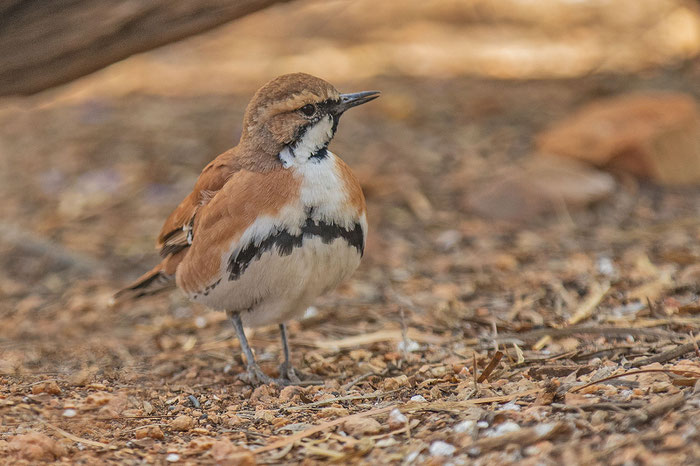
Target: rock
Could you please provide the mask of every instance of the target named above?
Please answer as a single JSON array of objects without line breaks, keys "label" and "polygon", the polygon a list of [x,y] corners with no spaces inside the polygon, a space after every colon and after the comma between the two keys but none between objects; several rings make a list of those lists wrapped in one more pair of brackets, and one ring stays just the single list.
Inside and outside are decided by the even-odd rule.
[{"label": "rock", "polygon": [[385,391],[390,391],[395,390],[399,388],[409,386],[409,381],[408,377],[404,374],[403,374],[396,377],[384,379],[382,386]]},{"label": "rock", "polygon": [[32,386],[32,394],[49,393],[47,394],[57,395],[61,393],[61,389],[55,381],[45,381]]},{"label": "rock", "polygon": [[388,424],[390,429],[393,430],[401,428],[406,427],[408,422],[408,418],[403,414],[401,412],[398,408],[394,408],[390,413],[388,417]]},{"label": "rock", "polygon": [[136,430],[134,435],[136,439],[151,438],[160,440],[164,438],[164,434],[161,429],[157,426],[149,426],[144,428]]},{"label": "rock", "polygon": [[173,430],[178,431],[188,431],[193,427],[195,422],[193,418],[189,416],[185,415],[180,415],[170,422],[170,426]]},{"label": "rock", "polygon": [[432,443],[429,448],[429,452],[431,456],[439,456],[448,457],[453,455],[456,450],[456,447],[450,444],[443,441],[437,440]]},{"label": "rock", "polygon": [[217,465],[236,466],[253,466],[256,464],[254,454],[249,451],[236,446],[227,439],[222,439],[214,442],[210,450],[210,454],[215,461]]},{"label": "rock", "polygon": [[586,106],[539,135],[536,139],[540,153],[557,155],[582,160],[599,167],[625,172],[665,184],[684,184],[700,182],[700,114],[692,96],[678,93],[636,93],[600,100]]},{"label": "rock", "polygon": [[379,433],[381,430],[381,425],[375,419],[367,417],[368,418],[352,418],[347,420],[343,425],[343,430],[347,433],[356,437],[361,437],[367,435],[371,435]]},{"label": "rock", "polygon": [[51,438],[44,434],[36,432],[29,433],[12,437],[9,443],[9,450],[13,452],[20,458],[30,461],[53,461],[62,456],[66,455],[66,450],[61,445]]},{"label": "rock", "polygon": [[467,200],[468,207],[484,217],[500,220],[523,222],[540,216],[544,214],[579,209],[604,199],[611,195],[615,187],[615,181],[612,176],[580,162],[559,158],[543,156],[529,159],[517,166],[507,168],[496,174],[494,179],[490,180],[470,194]]}]

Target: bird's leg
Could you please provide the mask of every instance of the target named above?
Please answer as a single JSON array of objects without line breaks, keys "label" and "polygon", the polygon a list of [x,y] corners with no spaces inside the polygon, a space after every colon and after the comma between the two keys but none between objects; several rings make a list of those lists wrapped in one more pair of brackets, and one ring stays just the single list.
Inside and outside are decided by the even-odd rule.
[{"label": "bird's leg", "polygon": [[282,345],[284,356],[284,362],[279,366],[280,377],[288,380],[294,383],[299,383],[301,380],[297,375],[291,363],[290,356],[290,352],[288,342],[286,327],[286,323],[280,323],[279,326],[281,337]]},{"label": "bird's leg", "polygon": [[323,380],[316,378],[312,375],[296,371],[292,365],[290,358],[290,352],[287,335],[286,325],[282,323],[279,324],[284,358],[284,362],[279,366],[280,380],[285,381],[287,385],[299,385],[303,386],[323,384]]},{"label": "bird's leg", "polygon": [[274,383],[278,383],[278,381],[266,375],[261,369],[256,362],[244,332],[243,325],[239,313],[228,313],[232,323],[238,336],[241,348],[247,360],[247,382],[254,385]]}]

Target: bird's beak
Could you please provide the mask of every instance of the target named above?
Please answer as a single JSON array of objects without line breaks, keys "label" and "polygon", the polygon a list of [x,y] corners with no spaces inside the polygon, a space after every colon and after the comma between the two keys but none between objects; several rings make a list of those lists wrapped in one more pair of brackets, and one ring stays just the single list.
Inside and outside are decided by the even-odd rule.
[{"label": "bird's beak", "polygon": [[359,93],[341,94],[340,97],[340,102],[335,106],[334,111],[335,115],[339,115],[351,108],[366,103],[379,97],[380,93],[379,91],[364,91]]}]

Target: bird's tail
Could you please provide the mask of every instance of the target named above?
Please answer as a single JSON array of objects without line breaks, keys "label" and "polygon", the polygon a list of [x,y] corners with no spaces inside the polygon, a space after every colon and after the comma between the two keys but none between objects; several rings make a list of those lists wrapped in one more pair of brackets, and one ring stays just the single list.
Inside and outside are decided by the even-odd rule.
[{"label": "bird's tail", "polygon": [[168,275],[162,269],[162,264],[159,264],[148,272],[126,287],[118,291],[114,296],[114,302],[117,303],[152,295],[168,290],[173,288],[175,284],[174,279],[174,275]]},{"label": "bird's tail", "polygon": [[175,287],[175,274],[177,267],[184,256],[185,250],[173,255],[170,255],[148,272],[144,274],[131,284],[117,292],[113,297],[114,305],[129,300],[157,294],[164,291],[170,290]]}]

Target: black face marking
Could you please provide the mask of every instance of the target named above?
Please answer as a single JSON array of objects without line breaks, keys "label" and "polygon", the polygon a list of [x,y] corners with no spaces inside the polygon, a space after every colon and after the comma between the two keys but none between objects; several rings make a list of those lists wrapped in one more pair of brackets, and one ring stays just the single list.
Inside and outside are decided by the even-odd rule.
[{"label": "black face marking", "polygon": [[328,152],[326,147],[323,147],[317,151],[308,158],[313,162],[317,163],[328,156]]},{"label": "black face marking", "polygon": [[314,237],[320,237],[324,244],[329,244],[334,240],[340,238],[346,241],[348,245],[355,248],[362,257],[364,250],[364,233],[360,224],[356,222],[351,230],[346,229],[334,223],[316,222],[308,217],[299,235],[292,235],[286,229],[273,234],[261,241],[258,245],[251,243],[231,255],[228,264],[229,280],[237,280],[252,262],[261,258],[262,254],[276,247],[279,256],[289,256],[295,248],[302,247],[304,239],[310,239]]}]

